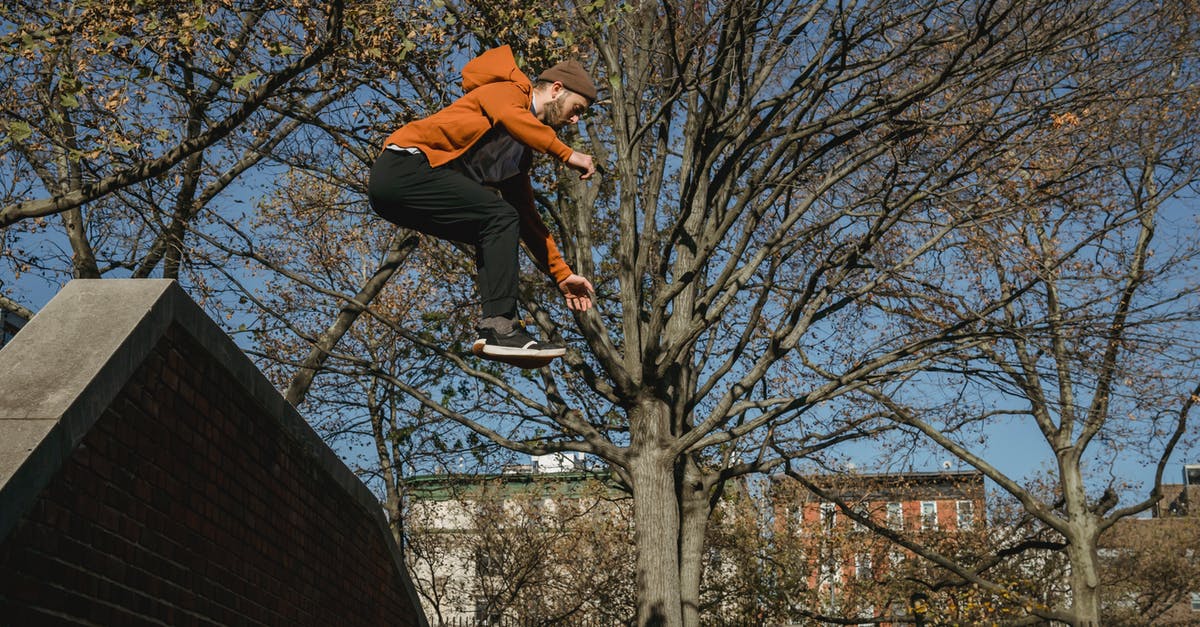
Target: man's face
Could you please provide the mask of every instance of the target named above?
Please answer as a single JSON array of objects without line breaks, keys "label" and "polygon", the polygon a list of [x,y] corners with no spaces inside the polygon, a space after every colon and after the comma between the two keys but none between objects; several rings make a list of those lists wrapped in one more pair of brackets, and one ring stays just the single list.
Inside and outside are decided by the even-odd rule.
[{"label": "man's face", "polygon": [[581,115],[590,107],[587,98],[563,87],[558,82],[551,90],[551,99],[544,104],[542,111],[541,122],[557,130],[569,124],[574,124],[578,122]]}]

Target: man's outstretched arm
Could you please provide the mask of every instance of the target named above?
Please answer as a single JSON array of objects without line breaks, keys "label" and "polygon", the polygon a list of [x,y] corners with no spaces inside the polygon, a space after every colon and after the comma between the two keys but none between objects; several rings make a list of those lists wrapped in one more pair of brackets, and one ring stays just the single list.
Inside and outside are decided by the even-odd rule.
[{"label": "man's outstretched arm", "polygon": [[532,185],[527,174],[521,174],[508,179],[499,186],[502,196],[518,210],[521,238],[537,266],[554,280],[566,299],[568,308],[573,311],[585,311],[591,307],[595,288],[586,278],[574,273],[563,258],[550,232],[535,207]]}]

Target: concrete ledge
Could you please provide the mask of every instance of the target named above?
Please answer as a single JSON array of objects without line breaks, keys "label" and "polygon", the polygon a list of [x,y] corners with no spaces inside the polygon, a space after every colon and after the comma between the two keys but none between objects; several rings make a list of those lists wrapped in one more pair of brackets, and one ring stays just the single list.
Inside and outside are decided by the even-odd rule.
[{"label": "concrete ledge", "polygon": [[152,349],[170,323],[170,313],[164,305],[172,291],[187,298],[171,280],[136,281],[75,280],[68,284],[0,352],[0,442],[5,442],[0,457],[0,540],[5,537]]},{"label": "concrete ledge", "polygon": [[[284,431],[374,518],[388,545],[399,573],[408,573],[377,499],[315,432],[238,347],[173,280],[73,280],[0,351],[0,541],[5,539],[91,428],[174,323],[186,332],[231,374],[266,414],[275,417]],[[406,574],[405,581],[414,608],[421,606]]]}]

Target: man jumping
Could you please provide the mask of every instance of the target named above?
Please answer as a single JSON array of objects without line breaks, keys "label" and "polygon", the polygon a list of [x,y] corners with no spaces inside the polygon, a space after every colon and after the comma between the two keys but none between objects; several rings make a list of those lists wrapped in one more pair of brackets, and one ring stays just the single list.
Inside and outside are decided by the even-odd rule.
[{"label": "man jumping", "polygon": [[572,149],[556,137],[556,130],[576,122],[597,97],[595,84],[577,61],[565,61],[543,71],[534,83],[521,72],[508,45],[486,51],[462,68],[464,96],[432,115],[405,125],[390,135],[370,172],[368,192],[373,211],[392,223],[444,239],[467,243],[475,248],[478,292],[483,306],[474,352],[490,358],[554,358],[566,353],[562,343],[535,340],[517,322],[518,240],[525,242],[537,265],[557,283],[570,310],[584,312],[592,306],[593,284],[573,272],[564,259],[535,207],[530,173],[533,150],[553,156],[589,179],[596,172],[592,156]]}]

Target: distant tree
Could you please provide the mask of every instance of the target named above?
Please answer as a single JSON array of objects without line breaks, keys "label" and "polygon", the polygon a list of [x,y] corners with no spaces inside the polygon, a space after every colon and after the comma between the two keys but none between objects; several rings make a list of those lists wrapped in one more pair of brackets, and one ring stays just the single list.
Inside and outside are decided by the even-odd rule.
[{"label": "distant tree", "polygon": [[[716,510],[710,536],[711,563],[704,579],[705,610],[755,618],[768,624],[815,623],[828,624],[911,623],[919,610],[928,624],[988,624],[1022,619],[1028,613],[1020,602],[963,581],[910,547],[964,561],[991,555],[1008,528],[999,512],[989,521],[981,507],[971,525],[960,528],[956,516],[941,515],[941,524],[925,529],[917,511],[903,511],[898,519],[872,486],[851,472],[816,476],[778,475],[768,485],[728,495]],[[1030,590],[1054,580],[1027,564],[1007,563],[991,576]],[[900,494],[919,488],[898,479],[888,487]]]},{"label": "distant tree", "polygon": [[[1052,529],[1025,511],[1019,502],[998,493],[971,527],[925,530],[911,516],[896,526],[881,507],[871,507],[871,499],[843,499],[839,495],[856,490],[853,473],[774,479],[772,487],[727,496],[715,513],[710,547],[720,567],[706,571],[704,598],[728,612],[754,613],[770,622],[911,622],[918,598],[926,624],[1028,624],[1031,599],[1043,608],[1068,606],[1071,600],[1070,563]],[[1190,614],[1176,613],[1188,604],[1200,563],[1191,547],[1197,546],[1200,519],[1177,517],[1161,519],[1124,519],[1104,535],[1099,553],[1103,590],[1101,614],[1106,625],[1182,625],[1194,622]],[[942,560],[975,565],[978,573],[999,587],[981,586],[942,566]],[[815,504],[836,505],[836,513],[827,521],[823,516],[812,516]],[[825,497],[807,491],[806,484],[816,487]],[[749,493],[772,494],[772,498],[753,498]]]},{"label": "distant tree", "polygon": [[616,488],[598,479],[565,479],[551,474],[474,478],[446,474],[416,478],[408,491],[408,559],[429,614],[443,621],[454,606],[473,601],[484,616],[531,625],[554,625],[580,621],[586,624],[628,624],[635,612],[629,502]]},{"label": "distant tree", "polygon": [[[1102,538],[1100,574],[1104,591],[1103,610],[1106,624],[1127,625],[1186,625],[1194,623],[1194,614],[1191,610],[1191,597],[1196,591],[1196,582],[1200,576],[1200,556],[1196,553],[1200,544],[1200,517],[1171,517],[1150,519],[1128,519],[1115,526]],[[1185,613],[1180,616],[1180,607]]]},{"label": "distant tree", "polygon": [[[1050,124],[1022,129],[1025,140],[974,172],[980,188],[989,190],[988,204],[1001,209],[992,219],[963,226],[961,245],[931,258],[942,276],[928,275],[922,306],[908,310],[914,332],[970,321],[989,339],[930,362],[926,371],[865,388],[904,429],[919,434],[983,473],[1027,512],[1038,538],[1014,538],[998,555],[1014,556],[1024,547],[1060,551],[1067,567],[1069,594],[1053,602],[989,579],[992,557],[953,567],[963,579],[998,594],[1006,591],[1023,599],[1034,615],[1075,625],[1099,625],[1106,592],[1098,552],[1103,536],[1122,520],[1147,510],[1159,499],[1162,474],[1182,441],[1195,436],[1190,420],[1200,394],[1197,260],[1200,255],[1194,218],[1182,203],[1200,182],[1197,38],[1199,22],[1193,6],[1138,4],[1079,45],[1071,54],[1046,56],[1042,71],[1071,77],[1071,91],[1103,85],[1110,95],[1051,113]],[[988,448],[983,429],[1001,424],[1028,434],[1028,450],[1041,452],[1048,465],[1046,481],[1039,487],[1002,470],[1004,460]],[[1110,467],[1119,458],[1134,459],[1154,469],[1152,484],[1134,492]],[[1006,304],[981,317],[979,313],[1000,300]]]}]

